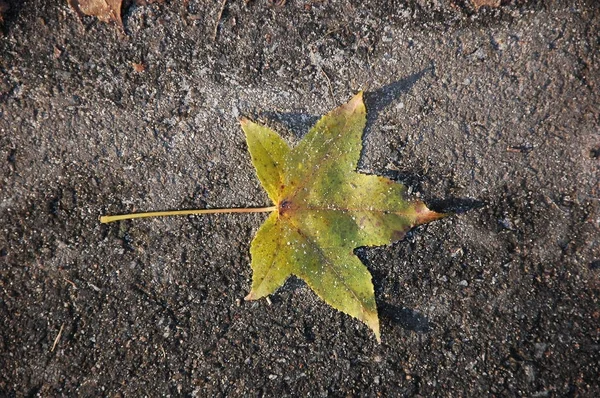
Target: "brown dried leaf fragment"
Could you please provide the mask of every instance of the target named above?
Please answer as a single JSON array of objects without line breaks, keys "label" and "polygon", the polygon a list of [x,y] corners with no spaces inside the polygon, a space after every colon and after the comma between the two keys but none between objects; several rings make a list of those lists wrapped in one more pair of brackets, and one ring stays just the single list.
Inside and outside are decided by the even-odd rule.
[{"label": "brown dried leaf fragment", "polygon": [[53,49],[53,55],[54,59],[58,59],[60,58],[62,54],[62,50],[56,46],[54,46]]},{"label": "brown dried leaf fragment", "polygon": [[115,22],[123,31],[124,28],[121,16],[122,6],[122,0],[68,0],[69,5],[79,14],[97,17],[101,21],[106,23]]},{"label": "brown dried leaf fragment", "polygon": [[0,23],[4,22],[3,18],[3,14],[7,11],[8,11],[10,7],[9,6],[8,4],[1,0],[0,1]]},{"label": "brown dried leaf fragment", "polygon": [[486,6],[496,8],[500,6],[501,4],[501,0],[471,0],[473,5],[477,11],[480,7]]},{"label": "brown dried leaf fragment", "polygon": [[142,63],[138,63],[132,62],[132,66],[135,72],[140,73],[144,72],[146,68],[146,66]]}]

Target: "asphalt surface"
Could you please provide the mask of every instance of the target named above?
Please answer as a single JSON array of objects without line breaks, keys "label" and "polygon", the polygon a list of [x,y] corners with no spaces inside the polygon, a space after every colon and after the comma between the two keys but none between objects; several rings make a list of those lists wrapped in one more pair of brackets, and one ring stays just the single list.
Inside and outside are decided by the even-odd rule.
[{"label": "asphalt surface", "polygon": [[[600,8],[595,1],[547,2],[503,1],[501,7],[475,9],[465,1],[374,2],[289,0],[279,5],[260,0],[223,2],[193,0],[124,8],[124,31],[89,16],[80,20],[64,0],[8,2],[0,39],[0,396],[403,396],[594,397],[600,395],[600,97]],[[254,174],[238,119],[243,115],[270,125],[293,145],[318,117],[345,101],[364,88],[369,118],[359,170],[399,180],[433,208],[459,214],[415,229],[403,240],[388,246],[356,250],[373,276],[382,327],[381,345],[363,324],[326,306],[301,280],[292,279],[268,301],[244,302],[251,280],[249,245],[265,214],[201,216],[99,224],[98,216],[133,211],[217,207],[269,206],[268,198]]]}]

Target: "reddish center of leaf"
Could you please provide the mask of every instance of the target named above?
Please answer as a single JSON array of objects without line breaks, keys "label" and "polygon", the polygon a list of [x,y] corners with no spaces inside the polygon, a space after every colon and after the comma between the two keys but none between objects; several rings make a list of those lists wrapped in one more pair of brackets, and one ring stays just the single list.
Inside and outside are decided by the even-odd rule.
[{"label": "reddish center of leaf", "polygon": [[292,209],[292,202],[288,200],[284,199],[279,203],[278,208],[279,214],[280,216],[284,216],[289,213]]}]

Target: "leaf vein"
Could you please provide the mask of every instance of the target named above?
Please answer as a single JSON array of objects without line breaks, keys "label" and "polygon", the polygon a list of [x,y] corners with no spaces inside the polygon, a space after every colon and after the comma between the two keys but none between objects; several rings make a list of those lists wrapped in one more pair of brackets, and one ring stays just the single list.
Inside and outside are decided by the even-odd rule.
[{"label": "leaf vein", "polygon": [[317,254],[331,270],[338,278],[341,282],[344,287],[354,298],[360,305],[361,313],[364,314],[366,310],[362,302],[353,289],[348,285],[340,274],[336,269],[335,266],[330,259],[323,251],[314,238],[310,235],[306,233],[300,228],[296,227],[298,234],[304,238],[310,246],[314,249]]}]

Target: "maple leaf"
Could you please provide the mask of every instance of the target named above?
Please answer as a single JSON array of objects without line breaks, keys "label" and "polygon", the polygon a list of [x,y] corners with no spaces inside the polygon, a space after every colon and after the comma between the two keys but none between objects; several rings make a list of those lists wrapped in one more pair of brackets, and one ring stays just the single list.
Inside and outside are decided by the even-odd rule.
[{"label": "maple leaf", "polygon": [[245,299],[255,300],[273,293],[292,275],[300,277],[329,305],[360,320],[370,327],[380,342],[379,320],[370,273],[354,253],[356,247],[383,245],[402,239],[407,230],[417,225],[441,218],[445,215],[429,210],[423,202],[403,200],[405,186],[384,177],[360,173],[356,171],[362,145],[362,133],[366,123],[366,111],[361,92],[348,102],[321,118],[293,149],[276,133],[270,129],[246,119],[241,120],[252,160],[260,181],[276,208],[258,231],[251,245],[253,277],[251,290]]}]

